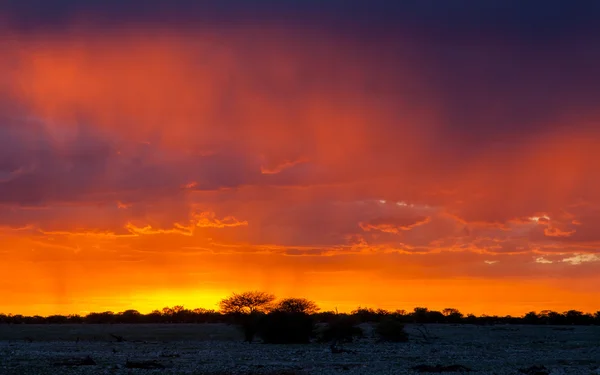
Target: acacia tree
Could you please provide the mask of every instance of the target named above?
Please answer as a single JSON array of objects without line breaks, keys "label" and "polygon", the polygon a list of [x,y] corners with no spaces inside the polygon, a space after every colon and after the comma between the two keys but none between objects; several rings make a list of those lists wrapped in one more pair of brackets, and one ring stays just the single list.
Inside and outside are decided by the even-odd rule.
[{"label": "acacia tree", "polygon": [[298,313],[313,314],[319,311],[320,309],[315,302],[309,300],[304,298],[285,298],[278,302],[274,309],[276,311],[291,313]]},{"label": "acacia tree", "polygon": [[429,309],[425,307],[415,307],[413,310],[412,316],[416,323],[425,323],[427,320],[427,316],[429,312]]},{"label": "acacia tree", "polygon": [[221,300],[219,304],[221,313],[226,314],[252,314],[258,312],[264,312],[269,310],[272,303],[276,298],[274,295],[264,292],[254,291],[246,291],[238,294],[234,292],[231,296]]},{"label": "acacia tree", "polygon": [[444,308],[446,309],[442,310],[442,314],[445,316],[447,321],[453,323],[458,323],[463,319],[463,315],[458,309],[452,308]]}]

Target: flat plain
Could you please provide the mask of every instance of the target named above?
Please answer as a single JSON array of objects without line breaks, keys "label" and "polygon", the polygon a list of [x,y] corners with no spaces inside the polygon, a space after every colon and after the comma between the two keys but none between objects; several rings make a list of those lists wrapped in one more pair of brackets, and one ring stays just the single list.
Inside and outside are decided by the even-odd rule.
[{"label": "flat plain", "polygon": [[[250,344],[242,342],[242,336],[236,327],[223,324],[129,324],[101,325],[75,324],[71,325],[0,325],[0,374],[66,374],[195,374],[199,375],[250,374],[288,375],[301,374],[414,374],[441,371],[444,365],[448,371],[440,373],[502,374],[571,374],[600,375],[600,327],[596,326],[444,325],[406,326],[411,338],[407,343],[379,343],[372,333],[371,325],[362,325],[366,337],[343,346],[348,352],[333,354],[328,344],[288,345],[269,345],[258,342]],[[117,337],[122,337],[126,341],[118,342]]]}]

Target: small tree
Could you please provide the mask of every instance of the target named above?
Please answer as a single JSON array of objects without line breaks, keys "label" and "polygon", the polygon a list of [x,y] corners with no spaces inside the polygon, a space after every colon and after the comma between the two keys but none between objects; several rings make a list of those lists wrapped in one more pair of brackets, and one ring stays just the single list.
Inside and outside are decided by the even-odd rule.
[{"label": "small tree", "polygon": [[245,341],[252,342],[259,328],[259,324],[261,319],[261,315],[271,310],[272,304],[276,297],[268,293],[256,291],[249,291],[238,294],[234,293],[229,297],[221,300],[220,305],[221,314],[232,314],[236,322],[240,327],[244,333]]},{"label": "small tree", "polygon": [[276,310],[266,315],[262,316],[259,323],[258,334],[262,339],[264,343],[279,344],[309,344],[314,328],[314,318],[303,312],[289,312]]},{"label": "small tree", "polygon": [[340,342],[351,342],[356,338],[363,337],[363,330],[357,325],[360,323],[355,316],[349,316],[345,314],[336,314],[335,316],[320,333],[318,340],[320,342],[333,342],[334,344]]},{"label": "small tree", "polygon": [[574,324],[578,325],[583,323],[586,319],[585,320],[585,315],[583,312],[576,310],[569,310],[563,314],[565,317],[566,322],[569,324]]},{"label": "small tree", "polygon": [[429,311],[429,309],[425,307],[415,307],[413,311],[412,316],[414,320],[415,323],[426,323]]},{"label": "small tree", "polygon": [[426,322],[429,323],[439,323],[445,321],[446,317],[439,311],[431,310],[426,313]]},{"label": "small tree", "polygon": [[442,314],[446,317],[446,321],[450,323],[460,323],[463,318],[463,314],[457,309],[453,308],[444,308],[446,309],[442,310]]},{"label": "small tree", "polygon": [[358,306],[357,309],[351,311],[351,315],[356,317],[361,323],[370,322],[374,322],[379,321],[379,317],[377,313],[374,309],[365,307]]},{"label": "small tree", "polygon": [[287,298],[278,302],[274,309],[274,311],[290,313],[302,313],[310,315],[317,313],[320,309],[315,302],[308,300],[304,298]]},{"label": "small tree", "polygon": [[375,330],[381,341],[390,342],[407,342],[409,338],[407,333],[404,328],[404,324],[398,319],[390,317],[387,317],[383,319],[376,325]]},{"label": "small tree", "polygon": [[268,293],[256,291],[241,292],[240,294],[234,293],[231,296],[220,301],[220,309],[223,314],[252,314],[258,312],[265,312],[269,310],[273,301],[277,298],[273,295]]},{"label": "small tree", "polygon": [[522,319],[525,324],[539,324],[541,320],[539,316],[535,311],[531,311],[524,315]]},{"label": "small tree", "polygon": [[131,310],[126,310],[118,314],[118,320],[123,323],[139,323],[141,319],[142,316],[140,312],[136,310],[130,309]]}]

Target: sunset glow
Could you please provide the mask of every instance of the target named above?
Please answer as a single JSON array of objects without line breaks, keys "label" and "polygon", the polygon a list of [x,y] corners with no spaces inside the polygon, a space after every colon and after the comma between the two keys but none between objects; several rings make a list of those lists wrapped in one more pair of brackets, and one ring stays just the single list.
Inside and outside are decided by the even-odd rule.
[{"label": "sunset glow", "polygon": [[324,310],[350,311],[359,305],[394,310],[425,306],[435,310],[453,306],[466,313],[521,315],[529,311],[577,309],[588,312],[600,310],[600,74],[600,51],[592,38],[566,44],[560,38],[531,42],[502,29],[468,33],[422,35],[408,27],[372,32],[363,38],[332,26],[308,28],[235,13],[236,23],[202,22],[182,25],[140,18],[104,25],[90,12],[68,16],[65,24],[23,30],[18,11],[0,13],[0,19],[13,20],[0,27],[0,252],[0,313],[47,314],[134,309],[145,312],[173,305],[216,309],[219,300],[234,291],[261,290],[283,297],[298,296],[314,300]]}]

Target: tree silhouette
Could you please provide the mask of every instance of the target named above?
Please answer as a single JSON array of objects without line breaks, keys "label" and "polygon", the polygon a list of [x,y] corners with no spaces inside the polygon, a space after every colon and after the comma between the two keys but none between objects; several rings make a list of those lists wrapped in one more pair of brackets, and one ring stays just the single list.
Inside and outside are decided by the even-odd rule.
[{"label": "tree silhouette", "polygon": [[252,314],[258,312],[265,312],[271,309],[271,305],[276,298],[274,295],[265,292],[253,291],[249,291],[238,294],[234,292],[231,296],[221,300],[219,304],[221,313],[226,314]]},{"label": "tree silhouette", "polygon": [[127,310],[118,314],[117,316],[119,320],[120,321],[124,323],[132,323],[139,322],[140,320],[141,314],[136,310]]},{"label": "tree silhouette", "polygon": [[539,324],[541,319],[534,311],[532,311],[524,315],[523,320],[524,323],[529,324]]},{"label": "tree silhouette", "polygon": [[320,310],[316,303],[307,299],[303,298],[285,298],[277,303],[274,309],[275,311],[291,313],[297,313],[314,314]]},{"label": "tree silhouette", "polygon": [[442,312],[442,313],[445,317],[446,321],[450,323],[460,323],[463,318],[463,314],[457,309],[453,308],[445,308]]},{"label": "tree silhouette", "polygon": [[[425,307],[416,307],[411,311],[402,310],[388,311],[381,309],[358,307],[349,314],[330,311],[320,312],[316,303],[304,298],[287,298],[277,301],[272,294],[255,291],[249,291],[241,293],[234,293],[220,302],[220,311],[210,310],[201,308],[187,309],[180,305],[168,307],[145,314],[135,310],[127,310],[117,313],[109,311],[101,312],[91,312],[84,316],[74,315],[26,316],[19,314],[0,314],[0,324],[106,324],[123,323],[127,324],[148,323],[230,323],[241,325],[249,342],[260,329],[265,333],[265,324],[275,327],[271,333],[278,334],[278,330],[285,326],[287,331],[301,328],[300,332],[306,332],[308,325],[299,324],[308,316],[313,323],[337,326],[340,320],[351,322],[349,328],[359,323],[373,322],[378,323],[386,319],[393,319],[398,323],[452,323],[485,325],[504,324],[589,325],[600,325],[600,311],[592,312],[584,312],[573,309],[561,313],[550,310],[543,310],[538,313],[532,311],[518,317],[509,316],[464,315],[455,308],[446,308],[441,311],[430,310]],[[266,315],[273,311],[269,320]],[[346,332],[354,332],[350,328]],[[290,318],[285,314],[295,316]]]},{"label": "tree silhouette", "polygon": [[364,307],[359,306],[356,310],[351,311],[351,315],[357,317],[359,322],[361,323],[370,322],[376,322],[380,320],[379,318],[380,318],[375,310],[371,308]]},{"label": "tree silhouette", "polygon": [[416,323],[423,323],[427,322],[427,316],[429,312],[429,309],[425,307],[415,307],[412,314],[413,318]]},{"label": "tree silhouette", "polygon": [[446,319],[442,312],[433,310],[431,310],[426,313],[426,322],[431,323],[440,323],[445,321]]},{"label": "tree silhouette", "polygon": [[545,322],[546,324],[555,325],[562,325],[566,324],[566,320],[564,315],[560,313],[554,311],[548,310],[543,310],[540,314],[540,315]]}]

